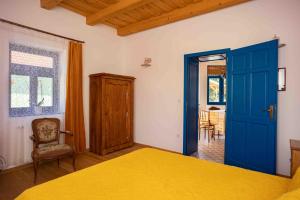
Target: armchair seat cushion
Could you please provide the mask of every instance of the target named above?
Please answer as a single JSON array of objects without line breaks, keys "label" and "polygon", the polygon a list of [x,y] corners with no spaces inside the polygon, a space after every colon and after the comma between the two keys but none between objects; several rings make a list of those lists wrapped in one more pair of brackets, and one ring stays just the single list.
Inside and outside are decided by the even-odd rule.
[{"label": "armchair seat cushion", "polygon": [[48,158],[57,157],[65,155],[68,155],[73,153],[73,150],[71,146],[66,144],[48,144],[46,145],[45,145],[35,149],[35,150],[33,153],[33,157],[42,158]]}]

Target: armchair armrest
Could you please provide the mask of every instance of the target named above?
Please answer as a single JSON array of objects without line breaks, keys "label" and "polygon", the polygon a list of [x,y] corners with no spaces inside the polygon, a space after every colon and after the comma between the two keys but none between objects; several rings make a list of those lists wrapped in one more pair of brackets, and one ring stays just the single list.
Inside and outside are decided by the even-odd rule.
[{"label": "armchair armrest", "polygon": [[60,131],[60,134],[65,134],[66,135],[73,136],[73,133],[69,131]]},{"label": "armchair armrest", "polygon": [[61,135],[62,134],[63,134],[71,136],[70,140],[71,138],[71,144],[70,144],[75,152],[74,136],[73,138],[74,134],[70,131],[59,131]]},{"label": "armchair armrest", "polygon": [[38,146],[37,140],[36,139],[34,135],[32,135],[29,137],[33,142],[33,149],[37,148]]},{"label": "armchair armrest", "polygon": [[28,137],[34,142],[36,142],[36,140],[33,134],[32,136]]}]

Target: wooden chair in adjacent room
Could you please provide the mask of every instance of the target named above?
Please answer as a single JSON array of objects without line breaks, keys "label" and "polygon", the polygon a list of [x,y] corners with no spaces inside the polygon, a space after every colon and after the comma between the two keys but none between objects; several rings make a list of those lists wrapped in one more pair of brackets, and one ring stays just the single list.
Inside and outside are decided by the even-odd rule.
[{"label": "wooden chair in adjacent room", "polygon": [[219,123],[220,121],[219,112],[215,112],[215,111],[219,111],[221,109],[218,107],[213,106],[209,108],[209,112],[210,116],[209,114],[210,123],[214,125],[214,131],[212,137],[215,141],[215,136],[217,132],[217,134],[219,139],[220,133],[220,123]]},{"label": "wooden chair in adjacent room", "polygon": [[[210,115],[209,111],[204,110],[200,110],[199,117],[197,118],[199,118],[198,122],[199,126],[198,125],[199,129],[198,128],[199,140],[200,138],[201,131],[203,128],[204,132],[204,138],[206,138],[206,131],[208,135],[208,142],[210,142],[210,138],[214,138],[215,132],[215,124],[212,124],[210,120]],[[210,135],[211,132],[211,137]]]},{"label": "wooden chair in adjacent room", "polygon": [[225,136],[225,121],[226,111],[222,112],[215,112],[213,111],[218,111],[222,110],[218,107],[213,107],[215,106],[209,108],[210,112],[211,110],[210,115],[210,119],[211,123],[215,124],[215,135],[219,136],[218,137],[219,140],[220,136]]},{"label": "wooden chair in adjacent room", "polygon": [[36,183],[39,162],[43,160],[53,160],[57,159],[58,165],[59,168],[59,159],[66,157],[71,157],[73,160],[73,168],[75,172],[75,151],[73,145],[64,144],[60,144],[59,140],[60,138],[60,134],[64,134],[72,136],[74,135],[68,131],[60,131],[60,120],[56,118],[44,118],[42,119],[37,119],[33,120],[32,125],[33,135],[30,137],[33,142],[33,147],[32,156],[34,167],[34,183]]}]

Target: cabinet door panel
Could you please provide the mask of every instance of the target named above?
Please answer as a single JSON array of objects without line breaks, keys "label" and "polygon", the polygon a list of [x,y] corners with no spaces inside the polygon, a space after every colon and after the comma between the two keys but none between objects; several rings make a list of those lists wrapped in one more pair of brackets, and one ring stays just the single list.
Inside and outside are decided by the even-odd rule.
[{"label": "cabinet door panel", "polygon": [[111,79],[104,79],[103,90],[104,94],[103,95],[103,126],[104,148],[107,149],[115,147],[121,145],[130,141],[130,123],[129,119],[130,115],[130,107],[129,98],[130,86],[130,82],[125,80]]}]

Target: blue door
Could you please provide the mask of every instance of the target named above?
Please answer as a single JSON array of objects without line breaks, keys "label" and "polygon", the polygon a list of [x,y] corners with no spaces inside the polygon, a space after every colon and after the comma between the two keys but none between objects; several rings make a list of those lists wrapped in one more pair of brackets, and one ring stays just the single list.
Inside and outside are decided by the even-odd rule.
[{"label": "blue door", "polygon": [[198,151],[198,91],[199,65],[199,61],[198,57],[191,57],[185,56],[185,73],[184,82],[185,80],[184,97],[185,100],[184,105],[184,121],[185,136],[184,139],[184,155],[190,155],[193,153]]},{"label": "blue door", "polygon": [[276,174],[276,132],[277,90],[278,50],[278,40],[275,40],[234,50],[228,54],[227,73],[228,89],[227,104],[226,127],[225,158],[225,163],[227,164],[272,174]]}]

